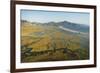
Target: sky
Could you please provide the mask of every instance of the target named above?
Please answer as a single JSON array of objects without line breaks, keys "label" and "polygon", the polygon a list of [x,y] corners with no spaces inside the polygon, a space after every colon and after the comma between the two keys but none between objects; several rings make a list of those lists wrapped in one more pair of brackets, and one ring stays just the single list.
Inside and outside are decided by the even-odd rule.
[{"label": "sky", "polygon": [[85,12],[86,13],[82,12],[81,13],[79,12],[71,12],[57,11],[50,11],[36,10],[21,10],[21,20],[26,20],[32,22],[38,22],[43,23],[52,22],[53,20],[53,22],[68,21],[70,22],[82,24],[89,25],[90,14]]}]

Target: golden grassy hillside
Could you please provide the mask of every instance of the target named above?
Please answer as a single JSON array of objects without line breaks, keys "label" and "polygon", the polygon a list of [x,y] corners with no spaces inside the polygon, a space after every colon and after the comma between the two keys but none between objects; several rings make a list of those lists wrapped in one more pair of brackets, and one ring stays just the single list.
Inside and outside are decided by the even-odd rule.
[{"label": "golden grassy hillside", "polygon": [[[79,48],[82,48],[80,44],[81,43],[80,38],[80,36],[78,35],[76,35],[66,31],[66,32],[63,31],[58,28],[59,27],[54,26],[38,25],[33,24],[29,23],[25,24],[26,25],[22,24],[21,27],[21,45],[22,59],[21,57],[22,62],[32,62],[45,61],[60,60],[58,61],[62,60],[66,60],[81,59],[87,59],[88,57],[88,50],[85,50],[85,54],[87,55],[82,54],[82,56],[79,50],[81,49]],[[26,51],[29,49],[31,49],[30,51]],[[84,53],[84,50],[83,51]]]}]

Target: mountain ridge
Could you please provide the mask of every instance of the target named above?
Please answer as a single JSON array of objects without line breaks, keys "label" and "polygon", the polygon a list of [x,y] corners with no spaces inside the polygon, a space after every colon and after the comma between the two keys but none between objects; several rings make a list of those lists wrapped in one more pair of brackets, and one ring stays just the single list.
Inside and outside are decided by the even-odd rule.
[{"label": "mountain ridge", "polygon": [[[57,27],[61,26],[65,28],[66,28],[77,31],[82,32],[89,32],[89,26],[84,24],[73,23],[68,21],[64,21],[56,22],[52,21],[52,22],[43,23],[37,22],[31,22],[31,25],[32,24],[42,25],[53,26],[57,26]],[[20,20],[23,22],[27,22],[28,23],[29,22],[30,24],[30,22],[25,20]]]}]

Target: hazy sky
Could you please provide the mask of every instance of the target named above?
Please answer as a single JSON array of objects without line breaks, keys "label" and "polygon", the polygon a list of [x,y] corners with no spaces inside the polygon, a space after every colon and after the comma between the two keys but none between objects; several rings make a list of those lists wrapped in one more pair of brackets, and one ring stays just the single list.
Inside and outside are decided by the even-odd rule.
[{"label": "hazy sky", "polygon": [[21,10],[21,19],[23,20],[27,20],[33,22],[41,22],[42,23],[54,21],[54,22],[67,21],[73,22],[76,23],[84,24],[89,25],[90,14],[88,13],[84,13],[80,12],[82,13],[76,12],[66,12],[56,11],[58,12],[54,11],[46,11],[32,10]]}]

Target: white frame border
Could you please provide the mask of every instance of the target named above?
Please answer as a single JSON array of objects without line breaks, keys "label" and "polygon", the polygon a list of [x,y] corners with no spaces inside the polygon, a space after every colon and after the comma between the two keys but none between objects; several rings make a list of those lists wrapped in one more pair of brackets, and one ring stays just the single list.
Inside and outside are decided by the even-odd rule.
[{"label": "white frame border", "polygon": [[[20,5],[16,5],[16,15],[15,13],[16,17],[15,19],[16,23],[15,21],[16,25],[16,36],[17,34],[16,39],[16,49],[15,47],[16,53],[16,69],[31,68],[38,68],[43,67],[41,68],[46,67],[53,67],[57,66],[55,67],[60,66],[70,66],[81,65],[94,64],[94,35],[93,37],[94,33],[94,10],[92,9],[78,8],[64,7],[58,7],[44,6],[29,5],[22,5],[18,4]],[[72,61],[62,61],[48,62],[41,62],[27,63],[21,63],[20,60],[20,56],[21,58],[20,53],[20,11],[21,9],[25,9],[36,10],[42,10],[57,11],[65,11],[80,12],[89,12],[90,14],[90,37],[91,35],[90,40],[90,59],[88,60],[82,60],[78,61],[80,60],[76,61],[78,60]]]}]

